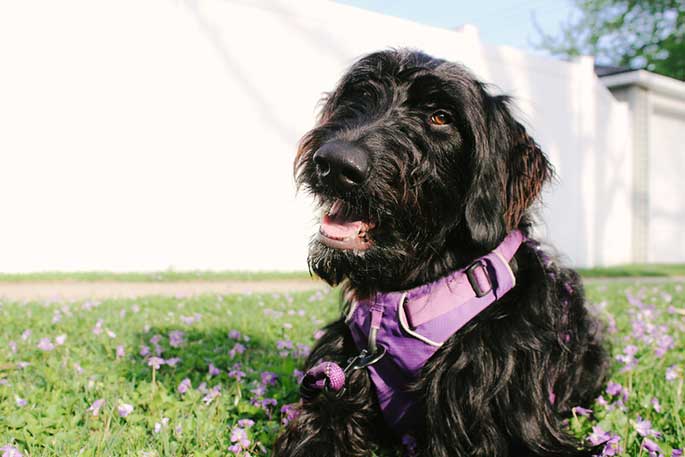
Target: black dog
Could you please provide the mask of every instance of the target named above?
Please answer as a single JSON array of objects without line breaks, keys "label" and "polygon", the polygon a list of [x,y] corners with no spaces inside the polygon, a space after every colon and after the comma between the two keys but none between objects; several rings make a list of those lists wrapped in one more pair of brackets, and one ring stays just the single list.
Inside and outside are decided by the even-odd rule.
[{"label": "black dog", "polygon": [[[553,171],[542,151],[510,113],[507,97],[491,95],[464,67],[414,51],[392,50],[371,54],[356,62],[326,99],[317,126],[303,137],[295,163],[297,180],[317,198],[323,210],[321,232],[310,244],[309,267],[329,284],[344,284],[344,314],[351,314],[352,303],[373,308],[381,293],[416,289],[431,292],[435,282],[449,275],[466,288],[472,301],[490,293],[494,300],[438,346],[413,378],[403,380],[394,394],[406,396],[413,405],[402,426],[391,425],[396,419],[379,400],[383,385],[372,369],[400,364],[370,327],[369,345],[352,332],[349,318],[330,324],[310,355],[306,369],[331,361],[308,375],[321,390],[303,387],[304,399],[298,415],[275,442],[276,456],[363,456],[396,448],[404,441],[406,453],[428,457],[459,456],[587,456],[593,452],[568,434],[563,421],[573,406],[590,404],[606,378],[607,362],[596,322],[587,315],[581,282],[574,271],[558,266],[530,236],[530,208]],[[515,287],[499,294],[500,279],[489,262],[478,260],[512,239],[519,237],[505,266],[515,277]],[[330,372],[339,372],[346,366],[344,386]],[[365,357],[349,361],[364,348],[372,355]],[[478,278],[469,266],[484,267]],[[395,337],[413,339],[410,331]],[[450,322],[443,313],[441,325]],[[405,306],[406,293],[398,307]],[[403,329],[409,325],[399,317]]]}]

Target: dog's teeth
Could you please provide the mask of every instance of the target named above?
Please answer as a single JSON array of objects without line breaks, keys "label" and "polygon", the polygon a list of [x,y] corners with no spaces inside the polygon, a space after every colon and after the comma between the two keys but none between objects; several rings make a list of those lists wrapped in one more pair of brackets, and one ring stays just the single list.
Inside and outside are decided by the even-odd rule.
[{"label": "dog's teeth", "polygon": [[328,215],[332,217],[339,213],[342,205],[342,201],[340,200],[335,200],[335,201],[331,206],[329,210]]}]

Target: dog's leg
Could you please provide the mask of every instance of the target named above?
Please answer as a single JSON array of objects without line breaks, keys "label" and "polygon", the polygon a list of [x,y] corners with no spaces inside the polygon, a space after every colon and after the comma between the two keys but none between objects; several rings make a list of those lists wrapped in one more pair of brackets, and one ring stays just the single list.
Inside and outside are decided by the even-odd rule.
[{"label": "dog's leg", "polygon": [[[333,393],[323,392],[313,399],[302,404],[297,418],[288,424],[285,431],[277,440],[274,447],[274,456],[283,457],[361,457],[371,455],[379,433],[383,428],[380,412],[367,370],[356,370],[348,373],[345,385],[345,390],[339,397]],[[305,368],[309,369],[321,361],[333,361],[344,367],[347,360],[358,352],[347,327],[341,319],[325,328],[325,333],[318,341],[307,361]]]}]

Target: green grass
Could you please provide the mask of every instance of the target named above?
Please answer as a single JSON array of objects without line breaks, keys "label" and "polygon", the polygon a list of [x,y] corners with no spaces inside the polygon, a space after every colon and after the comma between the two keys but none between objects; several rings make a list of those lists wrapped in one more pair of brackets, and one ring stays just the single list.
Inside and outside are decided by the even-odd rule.
[{"label": "green grass", "polygon": [[577,270],[583,277],[685,277],[685,264],[631,264],[611,267],[587,268],[578,268]]},{"label": "green grass", "polygon": [[56,281],[82,281],[89,282],[98,281],[145,282],[207,281],[244,280],[255,281],[292,280],[311,279],[310,273],[302,271],[283,272],[269,271],[184,271],[167,270],[155,272],[133,272],[119,273],[103,271],[77,272],[49,272],[21,273],[0,273],[0,282]]},{"label": "green grass", "polygon": [[[247,430],[253,455],[265,455],[260,449],[269,449],[281,424],[280,406],[297,401],[297,387],[293,371],[303,360],[296,354],[279,354],[278,341],[312,345],[314,331],[337,315],[337,293],[309,293],[216,296],[210,295],[194,298],[159,298],[63,303],[4,303],[0,305],[0,419],[0,447],[11,444],[30,456],[119,456],[201,456],[230,455],[231,434],[239,419],[251,418],[256,424]],[[614,357],[623,352],[626,345],[636,344],[638,363],[631,371],[619,372],[621,364],[616,360],[612,379],[630,391],[624,407],[617,406],[616,397],[604,394],[614,409],[595,404],[592,417],[570,417],[569,427],[578,437],[586,437],[594,424],[619,435],[625,455],[640,456],[641,439],[634,428],[638,415],[650,420],[662,436],[654,439],[669,457],[671,447],[681,447],[685,440],[682,369],[685,359],[685,319],[679,312],[685,307],[683,284],[673,281],[659,285],[622,282],[593,283],[587,287],[590,301],[598,305],[604,318],[615,323],[616,333],[609,333]],[[675,347],[659,358],[654,353],[655,343],[633,337],[635,323],[642,323],[662,335],[672,335]],[[153,371],[138,352],[158,334],[164,358],[181,357],[176,367],[165,366]],[[260,383],[263,371],[275,372],[279,380],[259,396],[252,392]],[[210,389],[221,385],[221,395],[206,405],[196,387],[205,381]],[[231,359],[230,351],[238,341],[227,336],[231,329],[249,337],[249,341],[240,340],[247,350]],[[65,343],[45,352],[37,347],[41,338],[49,337],[54,345],[57,335],[66,335]],[[656,307],[641,310],[627,301],[626,289]],[[184,331],[184,345],[172,348],[169,336],[173,330]],[[246,377],[240,382],[228,376],[228,371],[238,362]],[[276,400],[277,406],[264,409],[253,405],[252,398]],[[183,378],[189,378],[193,388],[183,396],[176,389]],[[128,417],[119,417],[117,406],[122,403],[131,404],[134,410]],[[666,369],[674,365],[681,368],[673,381],[665,381]],[[87,408],[98,399],[106,400],[96,417]],[[223,370],[219,376],[208,375],[209,362]],[[662,409],[657,413],[650,402],[657,397]],[[123,345],[126,355],[117,359],[116,348]],[[21,333],[30,328],[32,334],[23,341]],[[10,340],[17,344],[16,354],[11,350]],[[26,400],[26,406],[18,406],[17,398]]]},{"label": "green grass", "polygon": [[[312,279],[309,273],[304,271],[279,272],[273,271],[184,271],[167,270],[154,272],[131,272],[119,273],[103,271],[77,272],[45,272],[23,273],[0,273],[0,282],[57,281],[78,281],[155,282],[248,280],[254,281],[291,280],[303,280]],[[577,269],[582,276],[590,278],[615,277],[685,277],[685,264],[640,264],[611,267]]]}]

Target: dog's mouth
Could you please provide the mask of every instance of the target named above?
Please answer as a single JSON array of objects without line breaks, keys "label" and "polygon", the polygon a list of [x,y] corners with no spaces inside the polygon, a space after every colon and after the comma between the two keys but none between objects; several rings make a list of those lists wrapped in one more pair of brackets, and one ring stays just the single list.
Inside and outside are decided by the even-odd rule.
[{"label": "dog's mouth", "polygon": [[323,206],[321,221],[318,236],[319,241],[325,245],[334,249],[364,251],[371,247],[372,243],[369,233],[375,226],[375,224],[365,219],[361,211],[341,199],[336,199],[331,203]]}]

